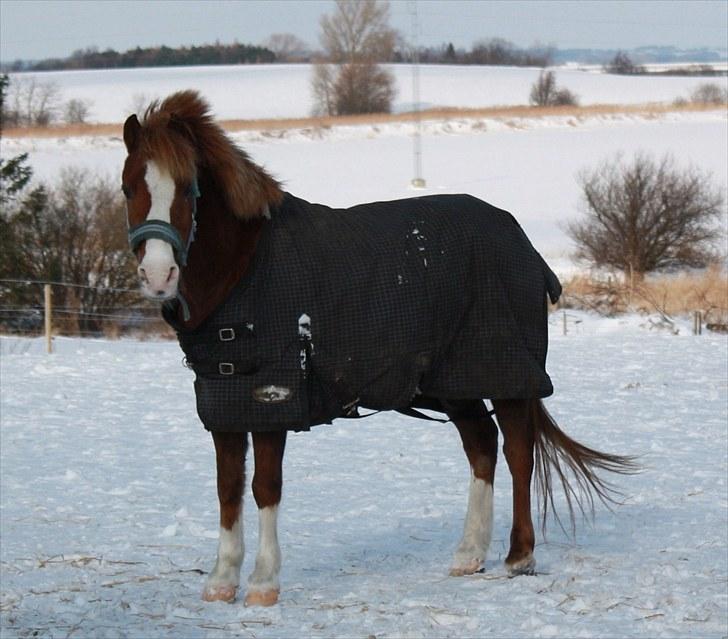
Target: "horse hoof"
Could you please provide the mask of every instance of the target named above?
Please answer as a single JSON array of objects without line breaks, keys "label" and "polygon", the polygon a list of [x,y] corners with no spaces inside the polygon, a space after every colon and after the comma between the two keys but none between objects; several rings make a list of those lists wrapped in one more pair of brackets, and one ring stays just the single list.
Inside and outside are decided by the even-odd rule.
[{"label": "horse hoof", "polygon": [[273,589],[274,590],[260,591],[252,591],[247,593],[245,600],[245,606],[256,606],[267,607],[275,605],[277,603],[279,595],[279,590]]},{"label": "horse hoof", "polygon": [[506,562],[506,566],[509,576],[530,575],[535,575],[536,562],[532,555],[528,555],[528,556],[513,562]]},{"label": "horse hoof", "polygon": [[472,559],[458,565],[454,565],[450,568],[449,575],[455,577],[470,575],[483,571],[484,565],[484,561],[477,559]]},{"label": "horse hoof", "polygon": [[216,586],[212,587],[207,587],[203,590],[202,599],[207,602],[221,601],[231,603],[235,600],[237,587],[233,586]]}]

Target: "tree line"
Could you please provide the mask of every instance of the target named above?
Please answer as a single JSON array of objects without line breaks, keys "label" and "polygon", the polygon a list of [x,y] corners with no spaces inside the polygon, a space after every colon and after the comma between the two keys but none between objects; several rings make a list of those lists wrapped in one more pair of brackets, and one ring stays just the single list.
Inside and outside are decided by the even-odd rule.
[{"label": "tree line", "polygon": [[9,70],[49,71],[60,70],[173,66],[249,64],[276,63],[276,54],[264,46],[237,43],[231,44],[216,43],[207,45],[172,48],[167,46],[141,48],[137,47],[123,52],[118,52],[110,48],[102,50],[92,47],[75,51],[70,57],[47,59],[26,65],[21,62],[14,63]]}]

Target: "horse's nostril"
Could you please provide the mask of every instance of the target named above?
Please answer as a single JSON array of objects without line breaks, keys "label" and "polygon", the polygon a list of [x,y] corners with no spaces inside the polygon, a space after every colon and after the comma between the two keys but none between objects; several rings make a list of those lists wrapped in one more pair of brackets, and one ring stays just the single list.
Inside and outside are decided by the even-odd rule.
[{"label": "horse's nostril", "polygon": [[178,271],[178,267],[175,265],[170,268],[169,273],[167,278],[167,282],[169,282],[177,275]]}]

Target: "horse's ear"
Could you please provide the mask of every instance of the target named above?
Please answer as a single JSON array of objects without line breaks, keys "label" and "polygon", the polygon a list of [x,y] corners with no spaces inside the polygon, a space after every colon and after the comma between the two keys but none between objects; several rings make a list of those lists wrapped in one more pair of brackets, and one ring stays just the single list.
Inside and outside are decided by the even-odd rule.
[{"label": "horse's ear", "polygon": [[131,153],[135,151],[138,145],[141,126],[135,113],[127,118],[123,130],[123,137],[128,153]]}]

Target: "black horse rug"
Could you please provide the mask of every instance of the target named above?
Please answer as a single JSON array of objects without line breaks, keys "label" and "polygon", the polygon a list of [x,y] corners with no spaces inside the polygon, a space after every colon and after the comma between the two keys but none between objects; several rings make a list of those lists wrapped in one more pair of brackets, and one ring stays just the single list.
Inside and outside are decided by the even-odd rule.
[{"label": "black horse rug", "polygon": [[[288,194],[264,224],[253,264],[226,301],[194,332],[177,332],[189,366],[194,370],[198,413],[206,429],[227,431],[300,430],[354,413],[358,406],[382,411],[424,405],[423,399],[541,398],[554,391],[545,369],[547,345],[547,292],[554,303],[562,292],[559,282],[510,214],[466,194],[430,196],[337,209],[312,204]],[[165,316],[174,326],[174,308],[166,308]]]}]

